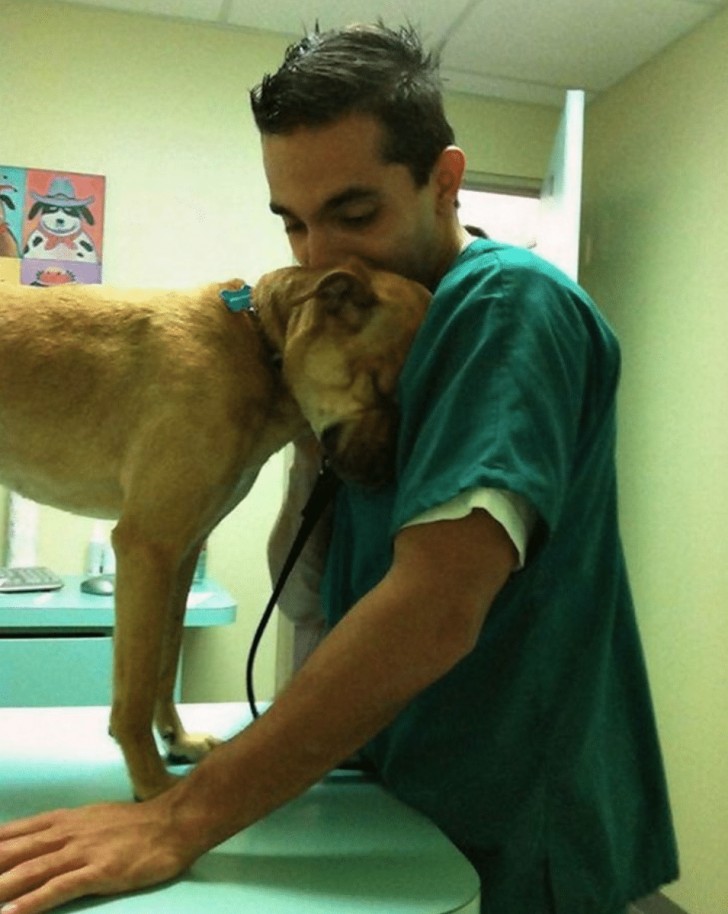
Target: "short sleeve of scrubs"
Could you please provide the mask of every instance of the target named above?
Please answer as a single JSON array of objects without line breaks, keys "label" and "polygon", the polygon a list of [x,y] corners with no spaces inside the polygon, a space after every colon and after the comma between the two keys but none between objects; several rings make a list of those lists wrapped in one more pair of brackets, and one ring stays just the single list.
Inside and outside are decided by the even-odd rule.
[{"label": "short sleeve of scrubs", "polygon": [[[492,488],[509,491],[526,500],[549,529],[558,524],[586,407],[584,396],[591,352],[589,300],[560,273],[526,251],[476,241],[461,256],[437,290],[424,323],[417,336],[400,379],[401,433],[398,452],[397,487],[392,516],[392,533],[421,514],[471,489]],[[601,332],[594,321],[594,332]]]},{"label": "short sleeve of scrubs", "polygon": [[501,490],[489,488],[468,489],[447,502],[426,511],[407,522],[404,526],[411,526],[445,520],[453,520],[465,517],[477,508],[485,510],[504,528],[515,548],[518,555],[518,569],[524,566],[528,539],[535,523],[535,513],[528,503],[520,496]]}]

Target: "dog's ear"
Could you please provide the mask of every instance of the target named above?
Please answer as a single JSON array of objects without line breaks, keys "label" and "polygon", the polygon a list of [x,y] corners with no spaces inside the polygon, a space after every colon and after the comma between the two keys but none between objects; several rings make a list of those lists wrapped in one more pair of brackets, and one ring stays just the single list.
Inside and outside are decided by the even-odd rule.
[{"label": "dog's ear", "polygon": [[342,320],[349,329],[357,332],[368,320],[377,301],[367,272],[346,268],[340,268],[327,273],[318,283],[314,293],[316,300],[324,306],[328,314],[334,315]]}]

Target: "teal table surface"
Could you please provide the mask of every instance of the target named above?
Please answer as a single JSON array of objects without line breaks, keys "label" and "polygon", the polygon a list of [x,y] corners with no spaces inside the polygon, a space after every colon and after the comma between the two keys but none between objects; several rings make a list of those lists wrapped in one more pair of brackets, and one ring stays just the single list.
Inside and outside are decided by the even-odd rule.
[{"label": "teal table surface", "polygon": [[[78,575],[62,575],[65,585],[57,591],[14,593],[0,593],[0,629],[31,629],[48,628],[52,629],[113,628],[113,596],[99,596],[85,593],[79,588],[84,576]],[[213,580],[208,579],[194,585],[190,591],[185,618],[185,627],[198,627],[232,623],[235,619],[236,605],[232,596]]]},{"label": "teal table surface", "polygon": [[[479,881],[471,865],[429,820],[397,801],[376,783],[358,774],[334,772],[305,794],[201,857],[183,877],[160,887],[106,899],[86,899],[63,907],[64,914],[89,910],[115,914],[199,914],[208,910],[226,914],[450,914],[479,914]],[[55,808],[109,800],[129,800],[130,791],[120,751],[107,733],[108,708],[0,708],[0,822]],[[226,738],[251,722],[247,704],[181,705],[181,715],[189,729],[208,730]]]}]

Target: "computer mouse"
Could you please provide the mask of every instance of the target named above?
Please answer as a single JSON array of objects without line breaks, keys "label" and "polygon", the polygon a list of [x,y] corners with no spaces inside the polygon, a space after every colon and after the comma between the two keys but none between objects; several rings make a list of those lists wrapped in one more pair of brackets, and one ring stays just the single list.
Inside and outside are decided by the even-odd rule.
[{"label": "computer mouse", "polygon": [[115,576],[112,574],[102,574],[87,578],[81,582],[80,588],[82,592],[89,594],[101,596],[111,596],[114,592]]}]

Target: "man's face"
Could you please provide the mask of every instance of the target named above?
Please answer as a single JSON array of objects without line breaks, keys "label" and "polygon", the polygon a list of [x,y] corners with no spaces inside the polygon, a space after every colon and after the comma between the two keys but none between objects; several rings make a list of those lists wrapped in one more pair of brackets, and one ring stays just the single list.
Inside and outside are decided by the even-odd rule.
[{"label": "man's face", "polygon": [[372,116],[350,115],[333,124],[315,128],[299,128],[290,134],[262,136],[263,162],[270,189],[271,211],[281,216],[295,258],[301,265],[316,268],[337,265],[353,255],[371,266],[395,272],[430,286],[439,278],[451,256],[448,233],[453,198],[443,199],[435,168],[428,184],[418,188],[407,166],[382,161],[382,127]]}]

